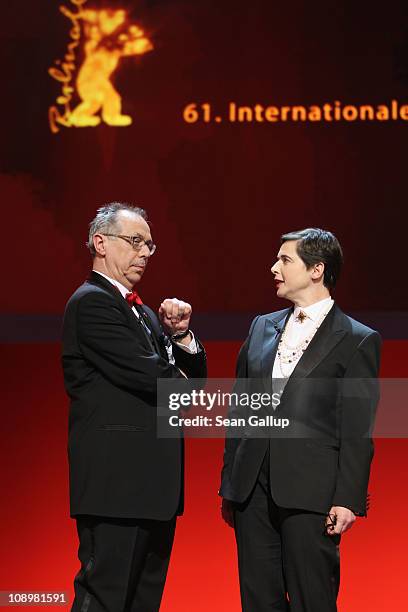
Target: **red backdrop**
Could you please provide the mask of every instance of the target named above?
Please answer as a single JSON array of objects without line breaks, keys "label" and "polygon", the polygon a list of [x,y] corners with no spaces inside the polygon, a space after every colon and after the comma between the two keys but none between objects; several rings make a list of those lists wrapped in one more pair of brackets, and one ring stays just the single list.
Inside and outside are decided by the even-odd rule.
[{"label": "red backdrop", "polygon": [[[35,589],[43,591],[67,591],[72,598],[72,579],[78,568],[75,523],[67,517],[68,500],[66,446],[67,405],[62,387],[58,346],[49,344],[37,345],[2,346],[2,359],[5,384],[2,389],[2,404],[8,408],[3,413],[3,438],[0,454],[1,466],[8,466],[3,478],[0,517],[2,527],[1,590]],[[186,465],[186,513],[179,521],[163,604],[163,612],[203,612],[209,609],[219,612],[234,612],[240,610],[235,545],[232,531],[221,521],[217,494],[223,447],[222,440],[196,440],[187,440]],[[405,440],[377,440],[370,490],[372,499],[368,519],[359,519],[342,541],[342,583],[339,604],[339,612],[379,612],[404,609],[406,603],[404,525],[408,497],[405,485],[407,444]],[[209,342],[207,346],[211,376],[232,376],[238,343]],[[384,347],[382,376],[407,376],[408,342],[387,341]],[[400,363],[399,370],[395,375],[395,363]]]}]

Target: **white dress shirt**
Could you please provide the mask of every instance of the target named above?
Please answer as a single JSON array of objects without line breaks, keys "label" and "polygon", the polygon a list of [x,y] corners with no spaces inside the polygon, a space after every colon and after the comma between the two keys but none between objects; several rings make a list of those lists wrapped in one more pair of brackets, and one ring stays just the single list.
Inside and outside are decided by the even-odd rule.
[{"label": "white dress shirt", "polygon": [[[107,280],[119,290],[124,299],[126,299],[126,295],[131,292],[125,286],[116,280],[109,277],[105,274],[98,271],[94,270],[92,271],[104,277]],[[189,353],[194,354],[198,352],[197,344],[194,335],[190,330],[190,332],[192,339],[189,345],[182,344],[181,342],[176,342],[177,346]],[[171,348],[171,344],[166,349],[168,353],[170,363],[173,364],[175,363],[174,357]],[[140,318],[139,314],[134,306],[132,306],[132,310],[137,318]]]},{"label": "white dress shirt", "polygon": [[[296,348],[309,337],[311,339],[316,331],[316,326],[320,318],[325,311],[326,315],[332,308],[334,301],[330,296],[318,301],[311,305],[301,308],[296,306],[287,323],[285,329],[285,343],[291,347]],[[302,353],[290,363],[283,364],[283,373],[281,369],[281,365],[278,353],[276,353],[272,374],[272,378],[276,379],[290,376],[295,368],[302,355]],[[301,310],[308,317],[301,322],[297,318]]]}]

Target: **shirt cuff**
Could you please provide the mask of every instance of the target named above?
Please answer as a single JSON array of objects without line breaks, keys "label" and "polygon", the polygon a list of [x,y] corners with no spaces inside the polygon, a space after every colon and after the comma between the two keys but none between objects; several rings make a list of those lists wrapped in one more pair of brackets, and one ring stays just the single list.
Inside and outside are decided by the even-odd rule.
[{"label": "shirt cuff", "polygon": [[180,348],[188,353],[193,354],[199,353],[199,349],[193,333],[191,330],[190,332],[192,338],[191,341],[189,345],[186,345],[176,341],[175,344]]}]

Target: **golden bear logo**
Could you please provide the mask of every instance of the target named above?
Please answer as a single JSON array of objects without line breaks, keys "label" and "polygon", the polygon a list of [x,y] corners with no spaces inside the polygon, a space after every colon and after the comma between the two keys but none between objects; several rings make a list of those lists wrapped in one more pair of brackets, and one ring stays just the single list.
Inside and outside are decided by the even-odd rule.
[{"label": "golden bear logo", "polygon": [[[62,91],[56,102],[65,109],[62,114],[56,105],[49,108],[50,129],[55,133],[59,131],[59,125],[81,127],[97,126],[102,120],[107,124],[113,126],[129,126],[132,122],[132,117],[122,114],[122,98],[110,80],[122,57],[141,55],[153,49],[153,45],[138,25],[128,22],[127,12],[123,9],[113,10],[105,9],[101,10],[83,9],[86,0],[70,0],[77,8],[76,14],[65,6],[60,7],[61,12],[71,20],[72,26],[70,33],[72,40],[69,45],[63,61],[56,61],[57,67],[49,68],[49,73],[53,78],[62,83]],[[79,68],[76,67],[76,50],[83,50],[84,59]],[[72,108],[74,93],[79,97],[80,102]],[[75,87],[71,84],[76,74]]]}]

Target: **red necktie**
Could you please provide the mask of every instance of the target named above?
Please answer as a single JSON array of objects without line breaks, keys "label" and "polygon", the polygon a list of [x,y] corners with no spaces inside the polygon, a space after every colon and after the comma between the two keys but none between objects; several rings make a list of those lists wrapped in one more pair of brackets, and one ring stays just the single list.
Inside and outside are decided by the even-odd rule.
[{"label": "red necktie", "polygon": [[126,300],[128,304],[132,307],[138,305],[143,305],[143,303],[137,291],[133,290],[131,293],[127,293],[125,297]]}]

